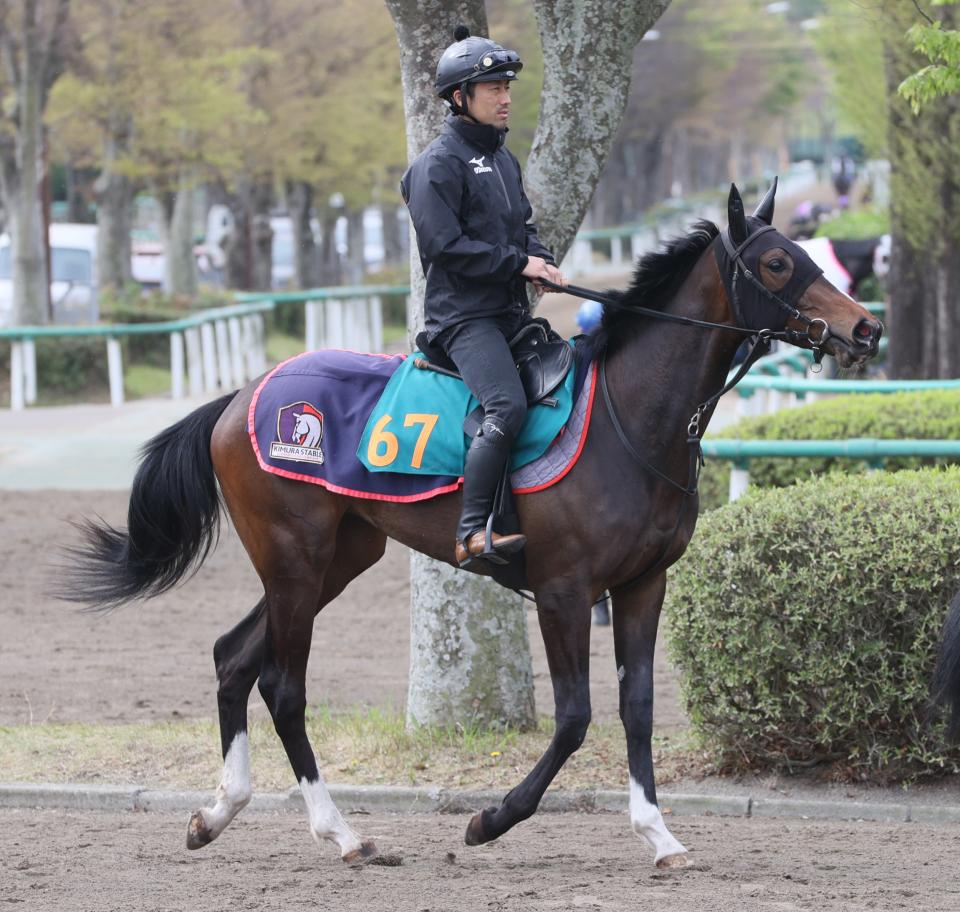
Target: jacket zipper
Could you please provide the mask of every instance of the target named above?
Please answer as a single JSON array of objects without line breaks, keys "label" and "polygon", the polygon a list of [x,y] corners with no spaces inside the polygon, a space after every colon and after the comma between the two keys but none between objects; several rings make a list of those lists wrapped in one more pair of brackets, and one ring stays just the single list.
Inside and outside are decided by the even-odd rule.
[{"label": "jacket zipper", "polygon": [[493,168],[499,179],[502,191],[510,213],[512,214],[512,204],[506,189],[505,183],[502,177],[502,175],[494,158],[492,158],[491,161]]}]

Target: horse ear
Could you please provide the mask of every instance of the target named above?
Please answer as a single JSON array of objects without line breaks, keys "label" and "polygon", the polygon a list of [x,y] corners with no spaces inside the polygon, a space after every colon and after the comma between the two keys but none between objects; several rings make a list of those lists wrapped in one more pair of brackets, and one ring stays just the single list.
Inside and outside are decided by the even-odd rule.
[{"label": "horse ear", "polygon": [[778,184],[778,179],[776,175],[771,186],[761,201],[754,213],[755,217],[767,225],[771,225],[774,213],[775,197]]},{"label": "horse ear", "polygon": [[738,246],[745,241],[749,233],[745,215],[743,202],[736,185],[732,183],[728,199],[728,222],[730,237],[734,244]]}]

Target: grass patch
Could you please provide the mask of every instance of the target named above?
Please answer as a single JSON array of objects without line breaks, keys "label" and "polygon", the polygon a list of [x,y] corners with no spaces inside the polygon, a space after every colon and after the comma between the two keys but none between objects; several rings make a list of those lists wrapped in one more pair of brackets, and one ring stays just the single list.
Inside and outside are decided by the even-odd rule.
[{"label": "grass patch", "polygon": [[[291,335],[271,330],[266,339],[266,353],[268,363],[273,364],[279,363],[305,351],[305,341],[303,335]],[[407,335],[407,329],[405,325],[388,323],[383,325],[383,345],[384,349],[401,344],[405,346]]]},{"label": "grass patch", "polygon": [[277,364],[303,352],[305,348],[305,342],[303,336],[285,334],[274,331],[268,333],[266,339],[266,356],[268,364]]},{"label": "grass patch", "polygon": [[[543,717],[536,732],[425,728],[407,730],[402,715],[373,711],[333,716],[326,712],[309,712],[307,730],[317,752],[320,769],[328,783],[459,788],[507,788],[515,785],[531,770],[547,746],[554,722]],[[0,781],[100,783],[162,788],[213,789],[221,772],[218,730],[213,721],[190,721],[112,725],[44,724],[0,727]],[[555,782],[563,789],[625,789],[627,784],[626,746],[620,722],[592,723],[583,747],[569,760]],[[268,719],[250,720],[251,773],[255,790],[283,790],[295,785],[287,759]],[[686,733],[653,739],[660,785],[704,769],[703,753]]]},{"label": "grass patch", "polygon": [[161,397],[170,395],[172,387],[171,373],[169,369],[147,364],[134,364],[126,367],[124,373],[124,388],[126,396],[131,399],[150,397]]}]

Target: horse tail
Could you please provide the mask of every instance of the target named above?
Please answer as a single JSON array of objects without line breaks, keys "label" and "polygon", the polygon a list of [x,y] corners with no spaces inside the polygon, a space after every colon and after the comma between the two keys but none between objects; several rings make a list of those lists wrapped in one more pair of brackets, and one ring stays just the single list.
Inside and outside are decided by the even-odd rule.
[{"label": "horse tail", "polygon": [[949,741],[954,742],[960,740],[960,591],[953,598],[942,632],[939,654],[932,685],[932,699],[935,705],[950,706],[950,716],[947,727],[947,736]]},{"label": "horse tail", "polygon": [[209,447],[214,426],[236,393],[232,393],[204,405],[151,439],[142,449],[141,461],[132,485],[126,529],[115,528],[101,519],[79,523],[86,545],[68,550],[71,563],[57,595],[66,600],[85,603],[92,611],[115,608],[136,598],[150,598],[164,593],[189,574],[197,570],[218,538],[221,502]]}]

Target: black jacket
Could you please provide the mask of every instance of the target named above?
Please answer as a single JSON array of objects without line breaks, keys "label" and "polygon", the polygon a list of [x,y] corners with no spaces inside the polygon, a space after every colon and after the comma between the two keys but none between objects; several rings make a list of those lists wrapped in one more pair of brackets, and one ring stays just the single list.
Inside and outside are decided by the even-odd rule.
[{"label": "black jacket", "polygon": [[525,281],[520,275],[532,254],[554,264],[553,256],[538,239],[535,225],[530,222],[533,210],[524,192],[519,162],[504,145],[505,133],[492,126],[475,124],[450,115],[441,134],[413,162],[401,180],[401,191],[413,220],[426,281],[425,310],[426,330],[431,341],[444,329],[466,320],[527,310]]}]

